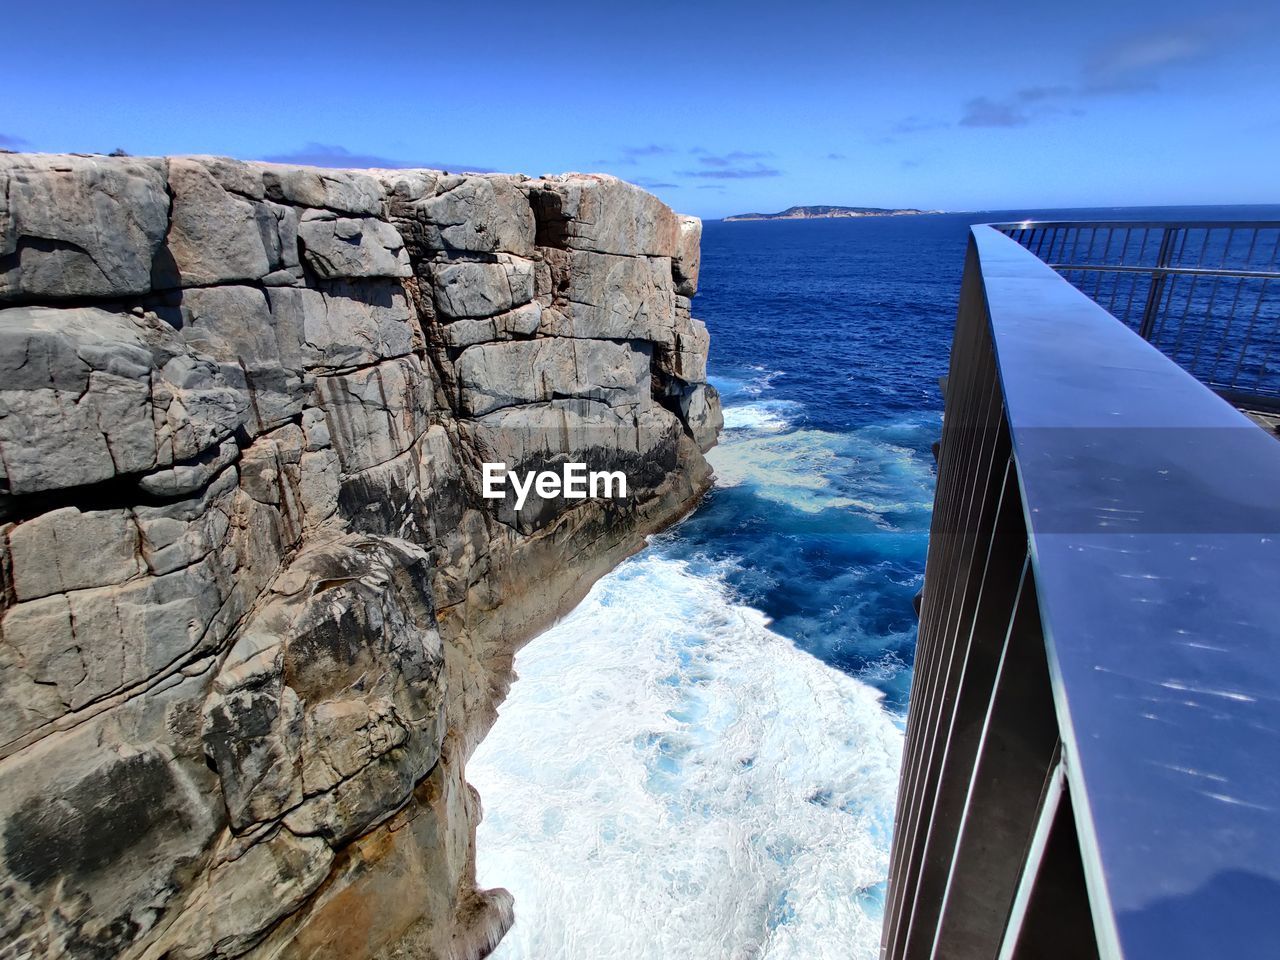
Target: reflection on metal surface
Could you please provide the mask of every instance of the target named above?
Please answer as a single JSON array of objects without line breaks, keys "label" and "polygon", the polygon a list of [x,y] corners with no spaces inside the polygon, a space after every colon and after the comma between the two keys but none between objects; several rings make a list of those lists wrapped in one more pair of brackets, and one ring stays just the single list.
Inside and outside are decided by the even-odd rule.
[{"label": "reflection on metal surface", "polygon": [[[1280,225],[1015,224],[972,229],[946,394],[945,416],[881,952],[888,958],[1280,956],[1280,444],[1188,373],[1200,373],[1211,387],[1269,390],[1276,307],[1262,295],[1270,278],[1239,277],[1274,265]],[[1229,280],[1263,284],[1259,299],[1217,311]],[[1202,358],[1244,352],[1230,377]],[[1066,283],[1052,262],[1099,281]],[[1207,265],[1232,277],[1175,272]],[[1124,306],[1125,293],[1138,276],[1136,297]],[[1115,297],[1122,322],[1103,309]]]}]

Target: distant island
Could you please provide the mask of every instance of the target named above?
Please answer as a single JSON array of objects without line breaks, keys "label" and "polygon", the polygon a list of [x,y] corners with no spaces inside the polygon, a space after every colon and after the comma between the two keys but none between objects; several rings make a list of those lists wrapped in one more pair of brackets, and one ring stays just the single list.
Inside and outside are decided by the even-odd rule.
[{"label": "distant island", "polygon": [[793,206],[777,213],[747,213],[725,217],[724,222],[766,220],[793,219],[840,218],[879,216],[892,216],[915,215],[938,212],[910,208],[900,209],[822,205],[812,206]]}]

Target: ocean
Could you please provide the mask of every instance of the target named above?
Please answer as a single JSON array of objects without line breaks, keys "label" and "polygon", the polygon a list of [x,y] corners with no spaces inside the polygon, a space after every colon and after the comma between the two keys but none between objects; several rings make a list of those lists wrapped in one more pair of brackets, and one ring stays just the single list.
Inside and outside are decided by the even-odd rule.
[{"label": "ocean", "polygon": [[712,960],[877,957],[894,805],[916,628],[912,599],[921,587],[934,478],[931,446],[942,426],[938,378],[945,374],[969,223],[1030,219],[1200,219],[1257,217],[1258,208],[1031,210],[886,218],[705,224],[701,286],[693,309],[712,332],[710,374],[725,403],[725,432],[710,456],[718,481],[696,512],[600,581],[572,614],[528,644],[516,657],[517,683],[467,769],[486,811],[477,836],[479,884],[509,888],[516,897],[516,924],[493,956],[504,959],[579,960],[603,957]]}]

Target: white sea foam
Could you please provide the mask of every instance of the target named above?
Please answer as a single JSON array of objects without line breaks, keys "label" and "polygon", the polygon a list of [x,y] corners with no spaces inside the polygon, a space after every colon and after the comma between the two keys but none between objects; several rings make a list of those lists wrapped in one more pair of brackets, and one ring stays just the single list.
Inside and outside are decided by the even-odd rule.
[{"label": "white sea foam", "polygon": [[836,433],[821,430],[799,429],[786,432],[768,431],[736,437],[729,433],[708,455],[720,487],[750,483],[759,496],[806,513],[845,508],[852,509],[883,526],[886,514],[928,509],[932,499],[932,476],[928,464],[913,456],[910,450],[891,444],[872,431]]},{"label": "white sea foam", "polygon": [[572,615],[531,642],[516,658],[518,676],[496,724],[467,767],[487,810],[478,835],[479,882],[509,888],[516,897],[516,922],[495,957],[564,960],[610,957],[712,960],[875,957],[901,734],[873,688],[824,665],[772,631],[761,613],[733,603],[724,583],[654,549],[634,558],[600,581]]},{"label": "white sea foam", "polygon": [[757,396],[772,388],[774,381],[780,377],[784,376],[784,372],[780,370],[771,370],[761,365],[754,365],[750,368],[753,375],[742,385],[743,392],[749,395]]},{"label": "white sea foam", "polygon": [[761,400],[724,407],[724,428],[729,431],[749,431],[757,433],[778,433],[791,427],[802,408],[797,402],[784,400]]}]

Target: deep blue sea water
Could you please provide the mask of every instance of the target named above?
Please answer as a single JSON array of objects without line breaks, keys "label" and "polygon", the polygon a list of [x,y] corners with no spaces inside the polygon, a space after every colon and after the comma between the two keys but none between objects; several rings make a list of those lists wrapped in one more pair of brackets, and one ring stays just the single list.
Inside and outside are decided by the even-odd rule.
[{"label": "deep blue sea water", "polygon": [[939,377],[945,373],[969,223],[1025,219],[1202,219],[1258,216],[1249,208],[1148,208],[1136,210],[1036,210],[891,218],[705,224],[701,286],[693,311],[712,331],[710,374],[725,403],[726,430],[711,457],[719,479],[697,512],[601,581],[573,614],[528,645],[517,657],[518,679],[495,727],[468,766],[487,813],[478,836],[479,882],[513,890],[518,920],[496,956],[542,958],[871,958],[877,954],[890,830],[915,634],[912,598],[921,586],[933,485],[932,443],[941,431]]}]

